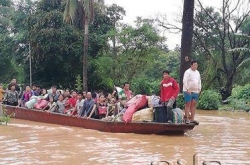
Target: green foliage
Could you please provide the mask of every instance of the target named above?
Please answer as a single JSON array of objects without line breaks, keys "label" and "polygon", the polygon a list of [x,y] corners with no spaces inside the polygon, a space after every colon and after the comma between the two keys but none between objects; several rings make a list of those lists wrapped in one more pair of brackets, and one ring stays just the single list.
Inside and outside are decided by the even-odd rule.
[{"label": "green foliage", "polygon": [[160,91],[160,85],[159,87],[160,81],[153,81],[146,78],[139,78],[132,81],[132,85],[133,91],[137,94],[143,94],[150,95],[154,94],[158,95],[160,93],[159,89]]},{"label": "green foliage", "polygon": [[13,26],[13,21],[14,20],[10,19],[14,17],[14,10],[13,3],[10,1],[3,0],[5,1],[0,1],[0,51],[0,62],[1,78],[0,83],[5,82],[9,82],[13,77],[18,78],[23,76],[21,69],[17,64],[14,59],[13,53],[14,41],[15,37],[14,39],[12,32],[9,30],[14,27]]},{"label": "green foliage", "polygon": [[232,96],[229,97],[229,99],[244,99],[246,101],[250,102],[250,84],[246,84],[245,86],[235,86],[232,91]]},{"label": "green foliage", "polygon": [[229,98],[229,104],[224,105],[219,108],[221,110],[232,110],[230,111],[236,110],[240,110],[249,111],[250,109],[250,104],[244,99],[237,99],[230,97]]},{"label": "green foliage", "polygon": [[10,118],[16,114],[13,114],[7,115],[7,111],[4,105],[2,104],[0,104],[1,108],[0,106],[0,125],[3,124],[7,125],[10,121]]},{"label": "green foliage", "polygon": [[176,102],[177,100],[177,107],[181,109],[184,109],[185,105],[184,95],[181,93],[178,95]]},{"label": "green foliage", "polygon": [[[249,70],[249,66],[244,68],[241,66],[246,66],[249,62],[250,55],[249,50],[249,37],[240,37],[234,34],[240,33],[249,34],[249,26],[250,21],[249,16],[249,9],[245,10],[241,13],[238,13],[238,11],[243,11],[243,5],[237,5],[230,3],[233,1],[223,1],[221,5],[221,10],[217,10],[212,7],[204,7],[202,3],[198,2],[199,6],[195,9],[197,9],[194,20],[194,42],[193,47],[194,52],[193,57],[198,60],[202,62],[202,65],[199,65],[199,70],[201,71],[203,80],[203,89],[213,89],[217,90],[224,87],[225,93],[225,97],[230,96],[234,84],[242,80],[241,77],[249,77],[249,74],[242,75],[242,73],[249,73],[247,72],[241,72],[246,69]],[[238,27],[236,28],[227,28],[229,27]],[[247,82],[247,79],[244,80]]]},{"label": "green foliage", "polygon": [[214,91],[210,90],[204,90],[201,94],[199,98],[198,104],[197,107],[198,109],[211,110],[218,110],[219,107],[221,102],[221,98],[220,94]]},{"label": "green foliage", "polygon": [[232,90],[232,95],[228,98],[229,104],[227,105],[222,106],[220,109],[223,110],[240,110],[249,111],[250,109],[250,84],[246,84],[245,86],[235,86]]},{"label": "green foliage", "polygon": [[160,48],[158,46],[163,39],[158,33],[157,31],[149,21],[138,18],[137,23],[136,21],[137,26],[135,28],[127,25],[123,25],[120,29],[115,31],[113,30],[109,31],[106,36],[109,38],[115,38],[116,41],[112,40],[113,45],[117,44],[114,49],[109,49],[99,53],[99,56],[92,63],[96,66],[95,75],[101,78],[100,84],[104,84],[108,82],[108,86],[115,84],[119,85],[126,81],[130,82],[134,80],[141,75],[147,70],[151,68],[154,58],[155,54],[160,53]]},{"label": "green foliage", "polygon": [[77,91],[81,91],[82,89],[82,80],[80,75],[77,75],[76,80],[76,82],[75,86]]},{"label": "green foliage", "polygon": [[178,82],[179,76],[180,56],[180,52],[178,51],[170,51],[166,52],[164,51],[160,51],[159,54],[155,54],[153,58],[154,58],[154,62],[146,68],[146,76],[151,79],[157,79],[162,78],[162,71],[165,70],[169,70],[170,72],[171,77],[175,78]]}]

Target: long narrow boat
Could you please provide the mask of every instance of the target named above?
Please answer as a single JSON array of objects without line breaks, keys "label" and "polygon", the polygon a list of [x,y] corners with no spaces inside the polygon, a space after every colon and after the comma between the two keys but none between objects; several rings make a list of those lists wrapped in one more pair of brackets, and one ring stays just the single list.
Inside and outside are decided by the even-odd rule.
[{"label": "long narrow boat", "polygon": [[48,113],[43,111],[31,109],[22,108],[20,107],[6,106],[7,114],[15,113],[14,118],[21,119],[33,121],[47,123],[69,126],[81,127],[87,129],[91,129],[98,130],[103,132],[120,133],[125,133],[148,134],[183,134],[187,131],[191,130],[196,126],[193,124],[173,124],[167,123],[145,122],[133,122],[127,123],[121,122],[105,121],[96,119],[92,119],[80,118],[70,116],[56,113]]}]

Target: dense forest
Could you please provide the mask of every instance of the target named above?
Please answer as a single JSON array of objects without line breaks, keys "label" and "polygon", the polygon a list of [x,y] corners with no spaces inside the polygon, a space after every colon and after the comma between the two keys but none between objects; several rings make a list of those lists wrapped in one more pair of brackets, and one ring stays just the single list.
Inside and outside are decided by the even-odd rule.
[{"label": "dense forest", "polygon": [[[48,87],[55,84],[62,88],[75,88],[82,84],[82,79],[86,82],[89,90],[111,90],[114,84],[119,86],[126,81],[131,82],[132,89],[137,93],[145,93],[150,94],[158,92],[159,82],[162,76],[162,70],[166,69],[171,71],[171,75],[179,81],[181,61],[181,46],[176,46],[175,50],[169,50],[166,44],[167,38],[161,35],[162,28],[169,29],[169,24],[158,18],[150,19],[137,17],[134,26],[120,22],[127,13],[122,7],[115,4],[107,6],[101,1],[95,1],[87,7],[83,5],[75,4],[75,9],[69,1],[59,0],[41,0],[37,1],[27,0],[12,1],[8,0],[0,0],[0,66],[1,72],[0,83],[8,83],[13,77],[23,84],[29,84],[30,76],[29,54],[31,54],[32,78],[33,83]],[[249,10],[241,0],[234,1],[230,0],[222,0],[220,10],[212,7],[204,7],[200,1],[196,1],[193,26],[193,35],[192,58],[198,60],[203,83],[203,90],[209,89],[222,92],[225,97],[230,96],[234,86],[247,84],[250,79],[248,61],[250,61],[249,47],[250,23]],[[86,33],[86,21],[88,25],[88,37]],[[85,73],[87,77],[83,79]],[[170,26],[175,28],[178,26]]]}]

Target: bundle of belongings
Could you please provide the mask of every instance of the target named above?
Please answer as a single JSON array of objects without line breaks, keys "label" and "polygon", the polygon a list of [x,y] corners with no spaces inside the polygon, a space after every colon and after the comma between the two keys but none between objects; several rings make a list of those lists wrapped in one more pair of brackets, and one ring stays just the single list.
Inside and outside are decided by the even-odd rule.
[{"label": "bundle of belongings", "polygon": [[[112,117],[109,116],[109,117],[103,120],[114,121],[124,121],[125,123],[132,122],[163,122],[161,123],[167,122],[166,120],[167,112],[166,107],[163,106],[159,104],[160,97],[154,95],[150,96],[142,95],[136,95],[124,104],[124,106],[119,107],[119,113]],[[182,110],[178,108],[176,108],[172,110],[173,119],[172,123],[182,123],[183,121],[184,114]],[[122,88],[117,88],[118,94],[122,94]]]}]

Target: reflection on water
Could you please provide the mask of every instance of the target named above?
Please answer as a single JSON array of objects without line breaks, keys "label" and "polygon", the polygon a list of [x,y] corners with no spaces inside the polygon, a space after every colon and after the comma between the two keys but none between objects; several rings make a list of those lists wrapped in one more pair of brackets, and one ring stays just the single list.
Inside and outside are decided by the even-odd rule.
[{"label": "reflection on water", "polygon": [[196,159],[200,165],[202,161],[221,161],[222,164],[229,165],[239,164],[244,165],[250,164],[250,117],[249,113],[237,112],[199,111],[197,117],[201,124],[183,136],[169,136],[149,135],[127,134],[116,134],[99,132],[99,131],[41,123],[22,120],[12,119],[9,126],[0,126],[0,165],[12,165],[57,164],[69,164],[82,165],[97,164],[128,165],[132,164],[139,165],[143,164],[148,165],[153,161],[167,160],[172,162],[173,165],[177,165],[176,161],[180,159],[188,165],[192,165],[193,155],[198,152]]}]

